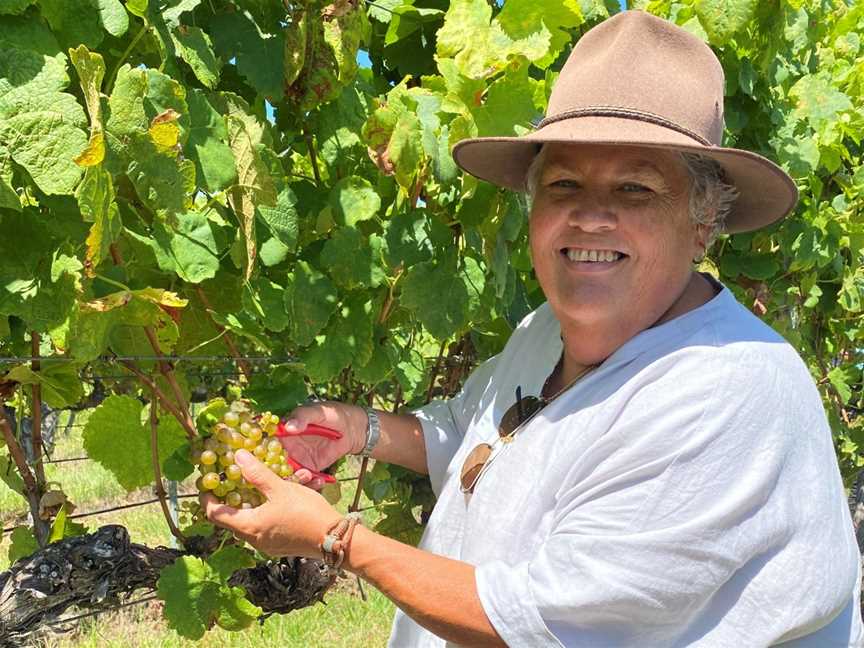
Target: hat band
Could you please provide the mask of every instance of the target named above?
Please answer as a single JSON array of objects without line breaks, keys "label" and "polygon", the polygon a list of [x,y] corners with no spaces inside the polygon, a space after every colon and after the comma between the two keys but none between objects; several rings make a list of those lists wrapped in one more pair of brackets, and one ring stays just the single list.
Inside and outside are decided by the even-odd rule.
[{"label": "hat band", "polygon": [[642,111],[618,107],[595,106],[593,107],[571,110],[545,117],[537,126],[537,130],[556,122],[573,118],[594,116],[630,119],[651,123],[683,134],[706,146],[713,146],[710,141],[687,128],[658,115]]}]

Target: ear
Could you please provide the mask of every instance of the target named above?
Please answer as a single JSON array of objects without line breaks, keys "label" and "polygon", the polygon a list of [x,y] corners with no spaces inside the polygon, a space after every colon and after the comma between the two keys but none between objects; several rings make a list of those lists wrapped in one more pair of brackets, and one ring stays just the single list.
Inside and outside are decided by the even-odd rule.
[{"label": "ear", "polygon": [[697,263],[702,260],[707,252],[707,245],[709,230],[710,229],[708,225],[700,224],[694,228],[694,234],[693,241],[694,249],[693,260]]}]

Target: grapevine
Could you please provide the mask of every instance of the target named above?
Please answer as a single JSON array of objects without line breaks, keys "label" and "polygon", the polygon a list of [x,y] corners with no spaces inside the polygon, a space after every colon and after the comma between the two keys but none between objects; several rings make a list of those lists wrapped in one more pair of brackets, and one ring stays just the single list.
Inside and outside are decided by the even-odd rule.
[{"label": "grapevine", "polygon": [[[176,524],[170,514],[165,481],[193,483],[232,506],[256,506],[261,497],[238,477],[231,453],[251,449],[284,479],[295,470],[277,438],[279,421],[309,398],[329,398],[394,411],[455,395],[474,366],[501,350],[520,320],[544,300],[530,267],[524,198],[459,174],[449,151],[465,137],[523,134],[542,118],[552,84],[571,44],[618,5],[598,0],[424,0],[387,2],[356,0],[0,0],[0,478],[19,495],[30,520],[10,533],[10,569],[0,576],[0,631],[22,643],[64,615],[155,592],[164,603],[167,623],[182,636],[199,639],[217,621],[238,631],[261,617],[319,601],[333,579],[314,561],[270,561],[218,534],[192,502]],[[628,3],[674,21],[708,41],[726,70],[726,143],[776,159],[796,181],[802,198],[794,215],[761,232],[723,237],[702,264],[797,348],[820,388],[847,486],[864,466],[862,407],[864,276],[863,173],[860,142],[864,139],[864,5],[847,1],[639,0]],[[85,411],[83,434],[85,456],[105,467],[125,490],[152,489],[179,549],[147,549],[113,527],[89,529],[75,515],[62,484],[47,483],[41,418],[43,409]],[[373,503],[374,530],[416,544],[435,501],[429,479],[395,466],[364,462],[352,508],[363,494]],[[25,583],[29,569],[91,548],[117,537],[124,566],[100,603],[90,599],[98,574],[42,599]],[[30,439],[5,415],[4,404],[32,421]],[[339,482],[327,487],[335,502]]]}]

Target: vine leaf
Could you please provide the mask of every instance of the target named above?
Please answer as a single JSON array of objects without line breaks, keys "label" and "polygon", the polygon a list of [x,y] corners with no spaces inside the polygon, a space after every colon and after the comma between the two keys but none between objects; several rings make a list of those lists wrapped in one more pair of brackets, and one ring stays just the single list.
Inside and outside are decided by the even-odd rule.
[{"label": "vine leaf", "polygon": [[723,45],[752,20],[758,6],[758,0],[698,0],[695,4],[695,10],[700,22],[707,33],[711,44],[718,46]]},{"label": "vine leaf", "polygon": [[380,198],[368,180],[357,176],[350,176],[341,180],[336,183],[330,193],[330,206],[332,210],[334,219],[337,224],[352,227],[356,226],[359,222],[371,219],[377,214],[381,206]]},{"label": "vine leaf", "polygon": [[182,556],[171,565],[162,570],[157,586],[157,594],[165,603],[165,614],[171,627],[181,636],[191,639],[199,639],[214,623],[228,630],[239,630],[247,627],[262,614],[262,610],[247,600],[243,588],[228,586],[228,579],[236,570],[253,566],[255,562],[250,552],[235,545],[230,545],[214,553],[207,561],[191,556]]},{"label": "vine leaf", "polygon": [[200,82],[208,88],[213,89],[218,83],[221,70],[221,64],[214,54],[210,37],[198,27],[194,26],[180,25],[172,33],[177,53],[190,67]]},{"label": "vine leaf", "polygon": [[281,32],[275,34],[265,33],[246,13],[235,11],[217,14],[211,22],[210,31],[216,52],[224,61],[235,59],[238,72],[263,96],[274,102],[281,100],[284,95],[283,74],[284,38]]},{"label": "vine leaf", "polygon": [[325,382],[330,380],[346,367],[355,362],[359,366],[365,365],[373,354],[373,302],[368,298],[366,293],[358,292],[350,296],[340,308],[338,315],[326,330],[325,334],[317,337],[314,344],[303,356],[307,374],[314,382]]},{"label": "vine leaf", "polygon": [[179,216],[175,228],[165,223],[157,223],[153,229],[152,247],[159,265],[163,270],[174,272],[184,281],[195,284],[214,277],[219,269],[219,251],[213,229],[213,225],[202,212],[190,211]]},{"label": "vine leaf", "polygon": [[83,388],[77,365],[69,363],[50,363],[35,373],[28,365],[22,365],[15,367],[1,378],[5,381],[13,381],[23,385],[41,384],[42,397],[45,403],[51,407],[60,409],[79,403],[83,397]]},{"label": "vine leaf", "polygon": [[261,204],[273,206],[277,201],[277,192],[271,175],[261,156],[257,147],[261,145],[262,130],[259,124],[252,118],[240,111],[228,114],[227,121],[230,147],[234,155],[238,181],[238,185],[231,191],[231,203],[240,220],[246,244],[246,261],[245,278],[249,279],[253,273],[257,254],[257,248],[255,232],[256,205]]},{"label": "vine leaf", "polygon": [[228,145],[228,132],[224,117],[216,111],[204,92],[192,87],[187,95],[190,119],[190,132],[184,151],[188,158],[194,161],[196,172],[196,179],[200,187],[211,193],[216,193],[237,182],[237,174],[231,149]]},{"label": "vine leaf", "polygon": [[336,288],[328,278],[305,261],[300,261],[296,265],[291,286],[285,293],[286,306],[291,322],[291,337],[298,345],[303,346],[310,344],[327,323],[338,305],[338,294]]},{"label": "vine leaf", "polygon": [[39,549],[39,545],[32,530],[28,527],[24,526],[18,526],[13,529],[10,535],[10,544],[8,552],[8,558],[10,565],[21,558],[27,557]]},{"label": "vine leaf", "polygon": [[375,236],[368,238],[355,228],[345,227],[337,230],[332,237],[324,246],[321,256],[322,263],[329,268],[329,274],[339,287],[347,289],[376,287],[383,283],[386,276],[380,264],[382,243],[381,237]]},{"label": "vine leaf", "polygon": [[[96,408],[85,426],[83,434],[84,447],[89,457],[99,463],[112,473],[122,487],[129,491],[152,483],[153,475],[151,461],[150,432],[143,418],[144,406],[133,397],[112,395]],[[164,460],[186,442],[185,433],[173,417],[161,416],[159,426],[159,456]]]}]

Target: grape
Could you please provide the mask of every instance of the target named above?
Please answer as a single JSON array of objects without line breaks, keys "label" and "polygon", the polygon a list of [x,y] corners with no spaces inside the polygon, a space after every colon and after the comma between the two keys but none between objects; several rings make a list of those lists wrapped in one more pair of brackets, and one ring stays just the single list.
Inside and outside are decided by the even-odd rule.
[{"label": "grape", "polygon": [[201,455],[201,464],[206,465],[210,465],[215,464],[218,458],[216,452],[209,450],[204,450]]},{"label": "grape", "polygon": [[201,478],[201,482],[204,489],[209,490],[213,490],[217,488],[220,484],[220,479],[218,474],[214,472],[208,473]]},{"label": "grape", "polygon": [[[190,459],[196,464],[201,475],[196,481],[196,486],[200,492],[209,492],[221,501],[234,508],[256,508],[267,500],[242,475],[242,471],[236,463],[235,450],[244,449],[252,453],[267,466],[270,471],[284,479],[291,479],[294,473],[280,440],[275,437],[280,418],[271,412],[255,413],[247,401],[235,400],[209,432],[210,436],[194,439],[190,445]],[[195,504],[188,510],[196,521],[203,519],[201,508]]]}]

